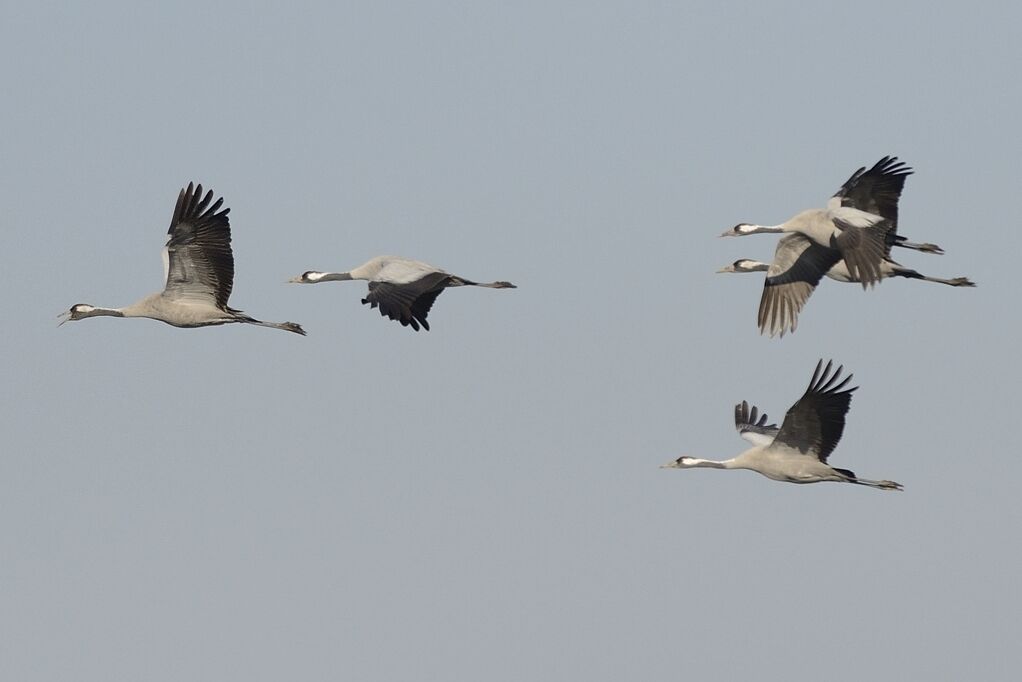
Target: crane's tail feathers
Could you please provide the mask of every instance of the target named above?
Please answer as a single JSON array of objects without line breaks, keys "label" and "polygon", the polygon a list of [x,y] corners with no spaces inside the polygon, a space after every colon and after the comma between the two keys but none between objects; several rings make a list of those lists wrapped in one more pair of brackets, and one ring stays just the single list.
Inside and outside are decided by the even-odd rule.
[{"label": "crane's tail feathers", "polygon": [[858,478],[852,471],[845,469],[835,468],[835,471],[846,477],[846,481],[850,483],[872,487],[885,490],[903,490],[902,484],[887,480],[876,481],[872,480]]}]

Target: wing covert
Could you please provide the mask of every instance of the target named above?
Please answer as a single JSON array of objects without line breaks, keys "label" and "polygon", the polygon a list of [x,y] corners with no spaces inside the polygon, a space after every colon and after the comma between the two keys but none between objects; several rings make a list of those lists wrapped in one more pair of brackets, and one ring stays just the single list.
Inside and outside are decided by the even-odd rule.
[{"label": "wing covert", "polygon": [[736,429],[742,438],[756,445],[769,445],[774,439],[779,429],[776,424],[767,424],[767,417],[766,412],[759,416],[757,407],[749,405],[747,401],[743,401],[735,406],[735,423]]}]

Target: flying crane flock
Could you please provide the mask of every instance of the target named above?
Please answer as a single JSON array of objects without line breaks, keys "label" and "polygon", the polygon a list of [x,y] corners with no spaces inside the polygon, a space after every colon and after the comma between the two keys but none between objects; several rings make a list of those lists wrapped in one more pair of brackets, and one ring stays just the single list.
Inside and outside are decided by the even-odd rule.
[{"label": "flying crane flock", "polygon": [[[929,254],[944,254],[936,244],[912,242],[898,234],[898,204],[906,178],[914,172],[904,163],[888,155],[869,168],[858,168],[823,208],[805,210],[777,226],[739,223],[720,237],[782,232],[771,263],[742,258],[717,271],[724,273],[766,272],[757,320],[760,333],[779,338],[796,330],[800,314],[823,277],[869,289],[884,279],[897,277],[970,288],[976,285],[966,277],[940,278],[926,276],[891,259],[893,247]],[[305,329],[293,322],[263,322],[227,305],[233,287],[234,267],[228,211],[212,191],[191,183],[179,193],[163,252],[164,289],[122,308],[107,308],[78,303],[61,315],[61,323],[99,316],[150,318],[183,328],[242,323],[284,330],[305,336]],[[841,438],[854,387],[847,387],[853,376],[841,378],[843,367],[820,360],[805,392],[787,412],[780,427],[767,423],[767,415],[744,400],[735,406],[735,428],[753,447],[731,459],[719,461],[683,456],[664,464],[662,468],[748,469],[778,481],[804,484],[828,481],[849,483],[885,490],[902,490],[894,481],[864,479],[849,470],[830,466],[827,460]],[[288,282],[310,284],[334,281],[367,280],[369,293],[360,301],[413,331],[431,330],[427,317],[438,296],[447,288],[469,286],[498,289],[517,288],[508,281],[476,282],[414,259],[380,255],[346,272],[307,271]]]}]

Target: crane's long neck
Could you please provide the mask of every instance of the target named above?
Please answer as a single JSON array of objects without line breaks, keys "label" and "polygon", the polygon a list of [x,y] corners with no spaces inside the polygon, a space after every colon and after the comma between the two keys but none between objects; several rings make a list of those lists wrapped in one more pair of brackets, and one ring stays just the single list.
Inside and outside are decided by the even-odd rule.
[{"label": "crane's long neck", "polygon": [[141,316],[134,313],[131,305],[124,308],[111,308],[93,307],[88,311],[84,311],[79,313],[82,318],[86,317],[101,316],[128,317],[136,317]]},{"label": "crane's long neck", "polygon": [[710,460],[691,457],[686,459],[684,464],[686,468],[690,467],[695,468],[736,469],[741,467],[736,466],[734,458],[722,461]]},{"label": "crane's long neck", "polygon": [[127,317],[126,309],[104,308],[94,306],[87,304],[76,304],[67,311],[57,317],[61,320],[58,325],[59,327],[69,321],[79,320],[87,317],[102,316]]},{"label": "crane's long neck", "polygon": [[763,271],[764,272],[769,270],[770,264],[749,259],[742,259],[717,271],[719,273],[747,273]]},{"label": "crane's long neck", "polygon": [[769,226],[754,224],[743,226],[742,230],[743,234],[772,233],[778,233],[796,231],[796,230],[788,228],[786,222],[778,225]]},{"label": "crane's long neck", "polygon": [[346,281],[355,279],[350,272],[341,272],[337,273],[331,272],[321,273],[314,281],[318,282],[331,281]]}]

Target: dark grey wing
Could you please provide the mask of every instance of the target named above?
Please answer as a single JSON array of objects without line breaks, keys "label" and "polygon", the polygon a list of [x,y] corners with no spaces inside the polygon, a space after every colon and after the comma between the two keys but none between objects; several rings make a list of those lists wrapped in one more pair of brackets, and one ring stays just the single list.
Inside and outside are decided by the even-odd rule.
[{"label": "dark grey wing", "polygon": [[211,190],[202,197],[202,186],[190,184],[180,192],[168,233],[169,237],[164,251],[166,280],[164,294],[177,298],[206,299],[225,310],[233,286],[234,266],[228,215],[230,208],[219,210],[223,202],[221,197],[211,204],[214,195]]},{"label": "dark grey wing", "polygon": [[890,248],[888,241],[894,227],[891,222],[873,215],[870,219],[875,219],[874,224],[858,226],[835,215],[831,219],[841,232],[834,241],[850,273],[852,280],[860,282],[864,290],[882,279],[882,262],[889,252]]},{"label": "dark grey wing", "polygon": [[845,182],[832,199],[833,205],[850,207],[881,216],[889,221],[896,229],[898,218],[898,204],[907,176],[913,174],[913,170],[895,157],[885,156],[870,169],[860,168]]},{"label": "dark grey wing", "polygon": [[437,297],[443,292],[444,287],[440,287],[426,292],[416,298],[411,307],[412,318],[420,322],[424,329],[429,330],[429,325],[426,318]]},{"label": "dark grey wing", "polygon": [[792,233],[779,240],[773,261],[768,269],[761,298],[757,321],[761,332],[773,337],[779,333],[782,337],[787,330],[794,332],[797,326],[798,315],[819,282],[829,269],[841,259],[840,251],[819,245],[800,233]]},{"label": "dark grey wing", "polygon": [[852,394],[858,387],[844,388],[851,379],[852,374],[838,382],[843,367],[839,367],[831,374],[832,362],[828,361],[825,369],[821,359],[806,392],[788,411],[774,442],[785,445],[825,462],[841,438]]},{"label": "dark grey wing", "polygon": [[735,423],[736,429],[742,438],[756,445],[768,445],[773,441],[779,430],[776,424],[767,424],[767,417],[766,412],[759,416],[757,407],[749,405],[745,400],[735,406]]},{"label": "dark grey wing", "polygon": [[410,326],[417,331],[422,327],[428,331],[429,325],[426,318],[433,304],[450,279],[449,273],[433,272],[414,282],[399,284],[384,282],[369,282],[369,294],[362,300],[362,304],[368,304],[373,308],[379,308],[381,314],[399,322],[404,326]]}]

